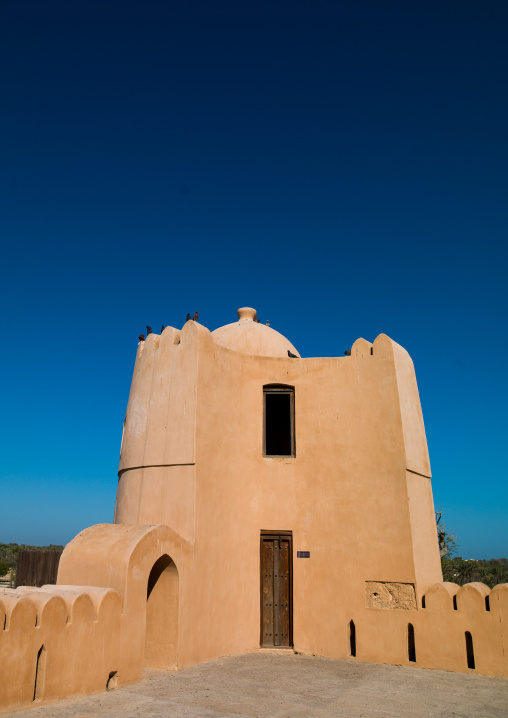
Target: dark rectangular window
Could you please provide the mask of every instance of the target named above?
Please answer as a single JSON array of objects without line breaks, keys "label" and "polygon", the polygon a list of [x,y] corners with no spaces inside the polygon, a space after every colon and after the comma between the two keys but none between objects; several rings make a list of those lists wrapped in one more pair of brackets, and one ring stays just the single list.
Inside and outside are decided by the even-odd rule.
[{"label": "dark rectangular window", "polygon": [[283,385],[269,385],[264,387],[264,456],[295,457],[294,423],[294,388]]}]

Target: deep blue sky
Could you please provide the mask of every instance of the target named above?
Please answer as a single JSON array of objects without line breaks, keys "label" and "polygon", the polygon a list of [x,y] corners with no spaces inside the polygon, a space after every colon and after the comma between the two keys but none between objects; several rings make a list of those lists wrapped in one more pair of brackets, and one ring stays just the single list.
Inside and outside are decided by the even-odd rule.
[{"label": "deep blue sky", "polygon": [[506,320],[508,116],[508,6],[505,1],[345,2],[221,2],[17,0],[0,4],[0,205],[2,338],[1,497],[0,542],[65,543],[89,524],[112,521],[121,434],[139,332],[148,324],[182,326],[187,312],[199,311],[201,322],[210,329],[235,320],[237,306],[254,306],[306,356],[339,356],[360,336],[372,341],[382,331],[404,346],[415,362],[431,457],[435,505],[443,508],[448,527],[457,533],[463,558],[508,556]]}]

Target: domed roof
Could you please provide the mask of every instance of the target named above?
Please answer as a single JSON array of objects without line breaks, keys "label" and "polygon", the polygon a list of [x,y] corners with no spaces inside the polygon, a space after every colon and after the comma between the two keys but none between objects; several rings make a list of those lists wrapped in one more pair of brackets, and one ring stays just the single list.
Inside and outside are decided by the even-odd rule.
[{"label": "domed roof", "polygon": [[238,309],[239,321],[220,327],[211,333],[216,344],[243,354],[259,356],[288,358],[288,350],[296,356],[300,356],[295,347],[281,334],[268,326],[254,321],[256,317],[256,310],[248,307]]}]

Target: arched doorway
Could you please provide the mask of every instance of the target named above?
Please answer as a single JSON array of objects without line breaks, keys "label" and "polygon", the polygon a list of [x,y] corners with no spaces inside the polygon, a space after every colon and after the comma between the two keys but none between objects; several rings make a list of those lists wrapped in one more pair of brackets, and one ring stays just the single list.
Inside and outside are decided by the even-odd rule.
[{"label": "arched doorway", "polygon": [[176,671],[178,659],[178,619],[179,597],[179,582],[178,571],[172,559],[167,555],[163,555],[157,560],[152,568],[148,579],[147,588],[145,649],[144,666]]}]

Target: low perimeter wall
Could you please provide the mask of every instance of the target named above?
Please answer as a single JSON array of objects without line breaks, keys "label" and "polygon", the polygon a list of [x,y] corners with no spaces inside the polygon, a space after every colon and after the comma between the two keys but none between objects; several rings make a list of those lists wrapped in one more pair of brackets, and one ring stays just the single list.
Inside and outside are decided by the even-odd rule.
[{"label": "low perimeter wall", "polygon": [[122,625],[121,598],[118,592],[109,588],[86,587],[57,587],[52,585],[39,588],[24,587],[0,590],[0,645],[0,710],[26,708],[42,701],[48,702],[67,697],[99,692],[115,685],[120,667],[119,641]]},{"label": "low perimeter wall", "polygon": [[[0,712],[11,711],[65,698],[112,689],[140,679],[148,640],[145,636],[148,576],[161,555],[174,556],[180,577],[184,582],[190,569],[188,545],[165,526],[148,527],[113,525],[100,525],[82,532],[67,548],[62,558],[60,580],[68,584],[37,588],[0,589]],[[427,590],[420,606],[409,609],[360,607],[348,617],[331,653],[333,657],[364,661],[450,670],[508,678],[508,583],[491,589],[482,584],[469,584],[463,587],[448,583],[439,583]],[[185,608],[180,601],[178,616],[180,650],[196,639],[189,634],[193,626],[184,622]],[[78,555],[83,578],[90,584],[95,570],[96,580],[111,584],[104,587],[71,585]],[[109,562],[94,560],[102,544],[110,547]],[[168,574],[170,581],[176,571],[170,570]],[[203,656],[203,661],[217,656]],[[247,648],[239,646],[238,653]]]},{"label": "low perimeter wall", "polygon": [[415,610],[364,608],[358,611],[344,631],[348,635],[346,652],[357,660],[471,673],[508,678],[508,584],[500,584],[492,590],[482,583],[471,583],[461,587],[452,583],[438,583],[429,588],[422,599],[422,604]]}]

